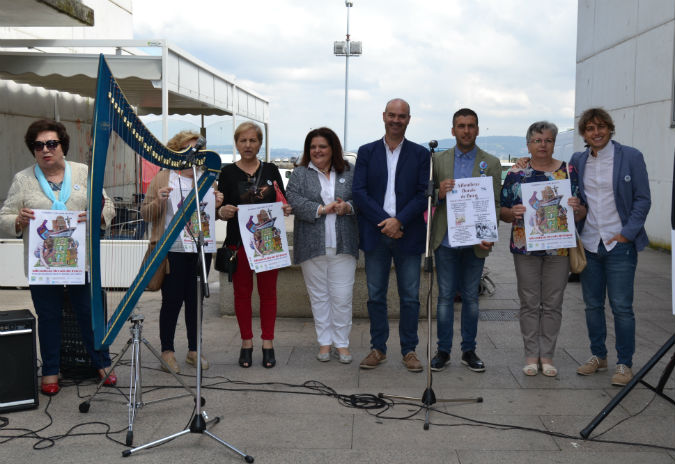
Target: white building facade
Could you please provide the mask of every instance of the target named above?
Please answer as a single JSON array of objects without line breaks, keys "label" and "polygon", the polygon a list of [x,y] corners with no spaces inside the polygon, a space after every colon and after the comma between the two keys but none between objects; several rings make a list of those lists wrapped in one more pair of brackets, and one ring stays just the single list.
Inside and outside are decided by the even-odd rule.
[{"label": "white building facade", "polygon": [[[616,126],[615,140],[638,149],[644,154],[650,181],[653,208],[647,218],[646,227],[651,245],[671,249],[670,204],[675,143],[674,67],[675,59],[675,0],[579,0],[578,7],[575,118],[576,123],[582,112],[591,107],[602,107],[610,113]],[[582,137],[575,137],[575,152],[585,149]]]}]

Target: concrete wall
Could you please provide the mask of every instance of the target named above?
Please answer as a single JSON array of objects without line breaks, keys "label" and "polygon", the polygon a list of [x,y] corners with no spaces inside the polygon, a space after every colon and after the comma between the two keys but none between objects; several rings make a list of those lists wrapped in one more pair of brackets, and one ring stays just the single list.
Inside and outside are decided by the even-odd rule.
[{"label": "concrete wall", "polygon": [[[578,9],[575,121],[589,107],[600,106],[609,111],[616,125],[615,139],[620,143],[636,147],[644,154],[649,174],[653,205],[645,225],[652,245],[670,247],[670,214],[661,214],[668,209],[672,186],[673,153],[675,146],[675,130],[671,125],[673,98],[673,80],[675,24],[675,2],[671,0],[579,0]],[[575,136],[575,151],[583,150],[583,141],[580,136]]]},{"label": "concrete wall", "polygon": [[[83,0],[84,4],[94,10],[95,23],[93,27],[0,27],[0,38],[5,39],[60,39],[64,40],[79,39],[133,39],[132,0]],[[78,49],[72,51],[85,52],[92,52],[88,49]]]}]

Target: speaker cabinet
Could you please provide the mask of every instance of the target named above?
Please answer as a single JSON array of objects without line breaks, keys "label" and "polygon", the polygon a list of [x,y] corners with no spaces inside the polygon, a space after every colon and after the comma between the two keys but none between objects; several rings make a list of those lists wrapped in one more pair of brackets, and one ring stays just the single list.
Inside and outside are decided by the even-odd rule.
[{"label": "speaker cabinet", "polygon": [[0,412],[35,408],[39,405],[37,383],[36,320],[29,310],[13,310],[11,311],[0,311],[0,365],[4,374],[0,377]]}]

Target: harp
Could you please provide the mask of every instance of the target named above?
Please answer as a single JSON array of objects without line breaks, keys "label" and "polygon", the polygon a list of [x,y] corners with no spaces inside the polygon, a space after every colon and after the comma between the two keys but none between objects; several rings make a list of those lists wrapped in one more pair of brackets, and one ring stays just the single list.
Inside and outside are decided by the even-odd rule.
[{"label": "harp", "polygon": [[[111,178],[109,157],[109,146],[113,133],[133,150],[133,156],[139,157],[160,168],[177,170],[189,168],[193,164],[203,169],[203,175],[196,181],[200,200],[213,184],[220,170],[220,156],[215,152],[202,150],[190,157],[191,163],[187,163],[190,148],[180,153],[170,150],[157,140],[138,117],[128,102],[110,70],[103,55],[100,55],[96,96],[92,129],[92,149],[88,188],[89,227],[87,241],[91,288],[90,295],[94,341],[97,348],[110,346],[133,310],[153,275],[196,208],[194,191],[187,196],[160,238],[153,251],[142,265],[125,291],[120,291],[118,300],[112,308],[104,299],[102,290],[101,231],[98,223],[103,207],[103,189]],[[118,163],[117,169],[125,169],[125,163]]]}]

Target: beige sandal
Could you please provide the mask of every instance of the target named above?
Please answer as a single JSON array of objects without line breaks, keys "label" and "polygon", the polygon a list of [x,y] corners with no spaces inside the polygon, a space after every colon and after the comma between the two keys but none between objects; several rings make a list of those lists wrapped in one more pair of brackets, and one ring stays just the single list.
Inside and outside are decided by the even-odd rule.
[{"label": "beige sandal", "polygon": [[536,376],[538,372],[538,364],[534,363],[530,364],[528,364],[523,367],[523,373],[528,376]]},{"label": "beige sandal", "polygon": [[557,376],[558,372],[557,368],[554,366],[550,364],[544,363],[543,362],[541,366],[542,370],[542,374],[548,377],[553,377]]}]

